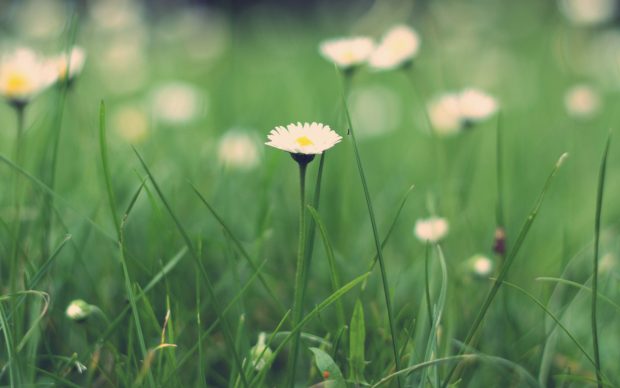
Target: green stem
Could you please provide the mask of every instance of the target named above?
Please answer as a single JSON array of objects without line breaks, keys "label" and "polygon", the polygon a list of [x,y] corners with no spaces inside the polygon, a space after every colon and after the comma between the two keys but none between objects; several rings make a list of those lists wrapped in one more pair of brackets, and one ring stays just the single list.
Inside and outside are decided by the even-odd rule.
[{"label": "green stem", "polygon": [[[14,178],[14,203],[13,207],[14,211],[14,226],[12,248],[12,263],[10,275],[10,292],[13,293],[17,292],[17,279],[20,277],[17,275],[19,264],[19,250],[21,235],[21,180],[18,172],[16,172]],[[25,104],[15,104],[16,115],[17,119],[17,124],[14,155],[14,161],[18,166],[23,167],[23,135],[25,124]]]},{"label": "green stem", "polygon": [[[356,159],[358,169],[364,192],[366,202],[371,223],[374,241],[380,268],[388,317],[394,361],[396,370],[400,370],[400,362],[398,354],[398,349],[396,343],[396,331],[393,318],[390,294],[382,248],[370,195],[364,172],[360,155],[353,128],[352,122],[346,100],[346,95],[350,78],[346,73],[343,77],[343,85],[342,102],[347,121]],[[400,388],[400,377],[397,378],[398,385]]]},{"label": "green stem", "polygon": [[[306,283],[305,256],[304,252],[305,248],[305,179],[307,167],[307,163],[302,162],[298,162],[299,166],[300,192],[299,230],[299,237],[298,254],[296,268],[294,299],[292,322],[293,328],[299,323],[303,314],[304,284]],[[295,382],[296,366],[299,351],[300,333],[296,333],[293,338],[292,345],[292,361],[290,369],[288,386],[293,387]]]},{"label": "green stem", "polygon": [[596,370],[597,384],[598,388],[602,388],[603,386],[599,345],[597,323],[597,307],[598,285],[598,265],[599,249],[600,231],[602,207],[607,161],[611,138],[611,132],[608,136],[599,171],[599,180],[597,194],[595,221],[595,235],[594,246],[593,269],[592,297],[591,302],[591,320],[593,343],[594,357]]}]

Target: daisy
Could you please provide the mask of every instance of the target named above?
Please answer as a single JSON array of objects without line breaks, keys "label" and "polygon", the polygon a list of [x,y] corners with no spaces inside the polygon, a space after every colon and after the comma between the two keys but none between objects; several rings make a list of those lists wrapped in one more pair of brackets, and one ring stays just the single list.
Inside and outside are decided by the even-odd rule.
[{"label": "daisy", "polygon": [[66,316],[70,319],[76,321],[81,321],[87,318],[91,314],[92,310],[91,306],[83,300],[78,299],[71,302],[68,306],[65,312]]},{"label": "daisy", "polygon": [[218,145],[218,159],[220,164],[228,168],[233,168],[241,170],[249,170],[255,167],[258,163],[260,156],[259,150],[254,137],[244,132],[233,130],[222,136]]},{"label": "daisy", "polygon": [[290,153],[294,159],[300,163],[309,163],[317,154],[321,154],[326,150],[331,148],[342,140],[340,136],[328,126],[320,123],[290,123],[287,127],[279,126],[272,130],[268,136],[269,141],[264,144]]},{"label": "daisy", "polygon": [[154,116],[161,122],[172,125],[180,125],[189,123],[205,114],[208,101],[207,97],[204,92],[192,84],[178,81],[163,84],[157,87],[152,94],[151,103]]},{"label": "daisy", "polygon": [[355,66],[360,65],[367,61],[374,48],[374,43],[372,39],[365,37],[354,37],[350,38],[341,38],[324,41],[320,46],[320,52],[324,58],[335,64],[342,69],[349,69]]},{"label": "daisy", "polygon": [[69,53],[63,53],[58,56],[56,60],[56,63],[58,67],[58,80],[66,80],[70,82],[82,72],[86,58],[86,52],[80,47],[74,46]]},{"label": "daisy", "polygon": [[447,135],[454,134],[479,122],[483,121],[495,113],[498,108],[498,103],[493,97],[477,89],[469,88],[457,93],[447,93],[437,98],[429,104],[428,109],[429,117],[434,129],[438,134]]},{"label": "daisy", "polygon": [[600,106],[600,98],[598,94],[594,89],[587,85],[576,85],[567,91],[564,98],[565,107],[569,115],[576,117],[586,118],[594,115],[598,110]]},{"label": "daisy", "polygon": [[415,222],[414,233],[418,239],[422,241],[437,242],[441,240],[448,233],[449,227],[447,220],[445,218],[435,217],[431,217],[427,219],[421,219]]},{"label": "daisy", "polygon": [[388,70],[400,67],[410,62],[418,53],[420,45],[420,39],[416,31],[405,25],[399,25],[390,29],[384,36],[381,42],[373,52],[369,59],[369,65],[377,70]]},{"label": "daisy", "polygon": [[474,275],[481,277],[485,277],[490,275],[493,269],[493,263],[491,259],[483,255],[477,254],[479,255],[475,255],[469,259],[470,268]]},{"label": "daisy", "polygon": [[18,48],[15,51],[0,58],[0,94],[8,100],[14,106],[24,106],[36,96],[56,81],[58,75],[55,66],[49,61],[43,59],[32,50],[27,48]]}]

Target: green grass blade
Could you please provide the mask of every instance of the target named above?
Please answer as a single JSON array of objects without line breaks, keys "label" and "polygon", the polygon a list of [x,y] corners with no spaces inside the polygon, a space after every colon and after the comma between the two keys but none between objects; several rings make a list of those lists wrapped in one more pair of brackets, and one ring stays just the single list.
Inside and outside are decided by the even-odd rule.
[{"label": "green grass blade", "polygon": [[[514,245],[507,256],[505,261],[498,275],[497,280],[493,285],[482,305],[477,316],[474,321],[470,329],[464,342],[465,346],[470,346],[482,323],[490,306],[498,292],[512,265],[529,231],[539,212],[546,194],[550,187],[552,181],[556,174],[568,155],[565,153],[559,158],[544,184],[543,188],[526,220],[522,226]],[[441,386],[446,387],[458,366],[454,366]]]},{"label": "green grass blade", "polygon": [[12,333],[13,332],[10,327],[4,307],[0,301],[0,325],[5,340],[5,344],[7,352],[10,381],[11,388],[20,387],[22,379],[20,365],[17,353],[14,344]]},{"label": "green grass blade", "polygon": [[[334,292],[340,288],[340,281],[335,261],[334,253],[331,245],[324,225],[317,211],[310,205],[306,205],[311,216],[319,230],[327,256],[333,290]],[[345,319],[344,308],[341,301],[339,299],[336,303],[337,307],[338,321],[339,326],[342,327],[345,325]]]},{"label": "green grass blade", "polygon": [[351,319],[349,337],[349,379],[352,380],[356,383],[365,382],[364,374],[365,364],[365,346],[366,334],[363,305],[359,299],[356,302]]},{"label": "green grass blade", "polygon": [[[219,320],[222,324],[222,328],[227,346],[232,354],[238,370],[243,371],[241,359],[234,346],[234,341],[231,332],[229,323],[222,314],[213,284],[207,273],[205,268],[200,259],[187,233],[169,204],[151,172],[142,157],[134,147],[133,150],[147,174],[160,199],[166,208],[169,214],[173,220],[178,230],[185,242],[192,258],[199,269],[202,277],[207,287],[208,292],[210,296],[214,311]],[[244,386],[249,387],[244,373],[240,373],[241,379]]]},{"label": "green grass blade", "polygon": [[111,180],[108,158],[106,134],[106,111],[103,99],[100,103],[99,116],[99,138],[100,152],[102,163],[106,189],[107,192],[110,211],[116,232],[118,237],[120,234],[120,220],[117,211],[116,201]]},{"label": "green grass blade", "polygon": [[598,334],[597,309],[598,285],[598,271],[599,251],[601,218],[607,165],[608,156],[611,142],[611,132],[609,132],[601,162],[599,173],[599,177],[596,204],[594,232],[594,246],[592,291],[591,308],[591,324],[593,347],[598,388],[603,388],[602,380],[601,363]]},{"label": "green grass blade", "polygon": [[[360,154],[355,136],[350,113],[347,105],[346,98],[348,76],[343,74],[343,81],[342,102],[353,146],[357,166],[363,188],[364,195],[372,228],[372,232],[380,268],[389,325],[393,355],[396,369],[400,369],[400,362],[398,352],[396,332],[392,309],[391,300],[387,276],[387,272],[383,255],[378,229],[375,218],[374,211],[364,171]],[[398,385],[400,388],[400,380],[398,379]]]},{"label": "green grass blade", "polygon": [[258,268],[251,258],[247,251],[243,246],[239,240],[228,226],[206,199],[198,190],[194,185],[190,183],[191,187],[202,202],[231,239],[238,250],[250,266],[254,273],[258,273],[258,278],[265,289],[271,298],[275,303],[277,308],[282,312],[284,312],[285,308],[276,296],[275,293],[268,284],[262,273],[258,272]]},{"label": "green grass blade", "polygon": [[[588,292],[593,292],[592,289],[582,284],[572,281],[564,279],[559,278],[547,277],[539,277],[534,280],[546,282],[553,282],[562,284],[581,289]],[[598,298],[606,302],[612,306],[620,313],[620,305],[608,297],[598,292]]]},{"label": "green grass blade", "polygon": [[365,273],[346,284],[338,290],[330,295],[319,304],[309,313],[295,326],[274,351],[270,362],[266,365],[258,376],[252,380],[251,386],[256,386],[255,382],[261,380],[261,378],[269,367],[278,354],[282,351],[286,344],[312,319],[322,311],[359,284],[371,274],[369,273]]}]

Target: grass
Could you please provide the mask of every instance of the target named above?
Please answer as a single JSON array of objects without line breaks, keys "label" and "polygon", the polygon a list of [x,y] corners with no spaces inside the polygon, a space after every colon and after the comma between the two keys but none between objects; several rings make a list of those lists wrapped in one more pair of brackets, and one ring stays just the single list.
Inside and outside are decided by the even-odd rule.
[{"label": "grass", "polygon": [[[294,11],[260,4],[237,11],[152,5],[149,13],[124,10],[128,26],[106,26],[91,17],[88,4],[76,14],[63,6],[56,32],[42,36],[15,24],[27,7],[18,2],[0,6],[0,29],[17,42],[33,45],[49,54],[65,52],[74,40],[88,52],[85,70],[73,84],[56,85],[39,96],[19,116],[8,103],[0,107],[0,386],[25,386],[311,386],[324,382],[327,370],[336,386],[565,386],[620,386],[614,360],[620,359],[618,206],[620,159],[607,129],[617,126],[617,64],[600,52],[613,52],[614,25],[589,28],[571,25],[552,2],[435,1],[425,2],[365,5],[307,5],[302,18]],[[423,39],[420,54],[407,70],[375,72],[361,66],[342,89],[340,74],[317,51],[320,41],[349,33],[379,37],[389,26],[403,21],[415,27]],[[424,105],[443,92],[477,86],[498,98],[502,112],[450,138],[428,133],[433,125]],[[328,123],[344,140],[307,166],[300,203],[297,167],[288,154],[262,146],[271,127],[299,121]],[[165,120],[163,107],[154,105],[162,83],[181,81],[201,95],[194,117],[184,122]],[[237,168],[220,160],[220,141],[229,132],[249,134],[259,162],[248,168]],[[590,118],[570,116],[564,106],[565,91],[577,83],[591,84],[600,94],[600,110]],[[450,232],[437,244],[420,241],[413,235],[414,222],[433,214],[448,219]],[[97,307],[84,321],[71,321],[64,311],[75,298]],[[481,276],[469,265],[473,255],[486,255],[494,264],[493,275]],[[496,228],[506,230],[507,254],[493,252]],[[267,348],[253,353],[261,332]],[[570,156],[560,169],[557,158],[566,151]]]}]

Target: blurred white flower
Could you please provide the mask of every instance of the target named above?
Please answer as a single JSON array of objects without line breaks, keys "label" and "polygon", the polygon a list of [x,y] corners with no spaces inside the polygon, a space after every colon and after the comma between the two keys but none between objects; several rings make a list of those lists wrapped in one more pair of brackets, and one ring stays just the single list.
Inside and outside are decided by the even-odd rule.
[{"label": "blurred white flower", "polygon": [[585,118],[590,117],[596,113],[600,106],[600,98],[597,92],[591,87],[583,84],[581,85],[577,85],[569,89],[564,96],[564,103],[568,114],[574,117],[580,117]]},{"label": "blurred white flower", "polygon": [[342,137],[340,136],[328,126],[320,123],[306,123],[302,124],[300,122],[289,124],[287,127],[279,126],[272,130],[268,136],[269,142],[264,144],[294,154],[314,155],[322,153],[336,144],[341,141]]},{"label": "blurred white flower", "polygon": [[86,58],[86,53],[80,46],[74,46],[67,55],[67,53],[62,53],[58,55],[56,61],[58,68],[58,78],[61,80],[68,79],[70,82],[82,72]]},{"label": "blurred white flower", "polygon": [[335,64],[342,69],[347,69],[365,63],[373,51],[374,47],[374,43],[372,39],[367,37],[353,37],[349,38],[343,38],[328,40],[321,43],[320,48],[320,52],[323,57]]},{"label": "blurred white flower", "polygon": [[258,371],[262,370],[271,360],[273,353],[271,349],[267,346],[265,340],[267,335],[263,332],[260,332],[257,344],[250,349],[250,355],[252,366]]},{"label": "blurred white flower", "polygon": [[461,119],[459,98],[458,94],[451,93],[453,94],[445,94],[437,98],[428,105],[428,113],[434,131],[441,135],[449,135],[457,133],[462,127]]},{"label": "blurred white flower", "polygon": [[560,0],[559,4],[561,10],[568,19],[575,24],[580,25],[593,25],[602,24],[610,21],[614,16],[617,9],[616,0]]},{"label": "blurred white flower", "polygon": [[417,55],[420,45],[420,39],[415,30],[408,26],[404,25],[399,25],[392,28],[385,34],[380,43],[373,52],[369,59],[369,65],[378,70],[387,70],[399,67],[409,62]]},{"label": "blurred white flower", "polygon": [[231,130],[222,136],[218,145],[218,159],[220,164],[228,168],[234,168],[244,170],[248,170],[254,168],[258,163],[260,155],[256,139],[249,134],[238,130]]},{"label": "blurred white flower", "polygon": [[431,218],[417,220],[415,224],[414,231],[415,236],[421,241],[437,242],[438,241],[445,237],[448,232],[449,228],[448,222],[445,218],[435,217],[429,217]]},{"label": "blurred white flower", "polygon": [[13,104],[25,104],[56,81],[57,77],[56,67],[51,61],[44,59],[32,50],[28,48],[19,48],[8,54],[3,55],[0,59],[0,94]]},{"label": "blurred white flower", "polygon": [[148,79],[149,71],[149,67],[145,52],[143,39],[139,36],[130,35],[116,38],[106,43],[106,45],[98,54],[98,59],[96,63],[102,82],[103,86],[117,94],[122,94],[134,92],[144,86]]},{"label": "blurred white flower", "polygon": [[205,94],[191,84],[180,82],[169,82],[156,88],[152,94],[151,103],[152,110],[155,118],[162,122],[169,124],[184,124],[190,122],[204,113],[206,100]]},{"label": "blurred white flower", "polygon": [[91,19],[96,26],[105,30],[122,30],[135,25],[141,23],[142,19],[141,10],[136,1],[124,0],[108,0],[93,2],[89,8]]},{"label": "blurred white flower", "polygon": [[479,255],[475,255],[469,259],[469,263],[471,270],[476,276],[483,277],[490,275],[493,269],[493,261],[487,257],[483,255],[477,254]]},{"label": "blurred white flower", "polygon": [[115,132],[123,139],[130,143],[135,144],[142,142],[148,137],[149,131],[149,124],[147,115],[141,107],[137,105],[124,105],[112,112],[111,119],[111,125]]},{"label": "blurred white flower", "polygon": [[430,103],[427,109],[433,128],[437,133],[447,135],[456,133],[465,128],[484,120],[492,115],[497,111],[498,107],[497,101],[492,97],[481,91],[473,88],[469,88],[457,93],[449,93],[441,96]]},{"label": "blurred white flower", "polygon": [[77,299],[72,301],[68,306],[65,312],[66,316],[70,319],[76,321],[81,321],[88,317],[93,311],[92,307],[87,303],[81,299]]},{"label": "blurred white flower", "polygon": [[361,138],[377,136],[391,132],[398,128],[402,118],[402,105],[401,100],[397,94],[391,89],[378,84],[376,85],[358,87],[352,90],[348,99],[349,105],[352,115],[357,118],[356,134]]}]

